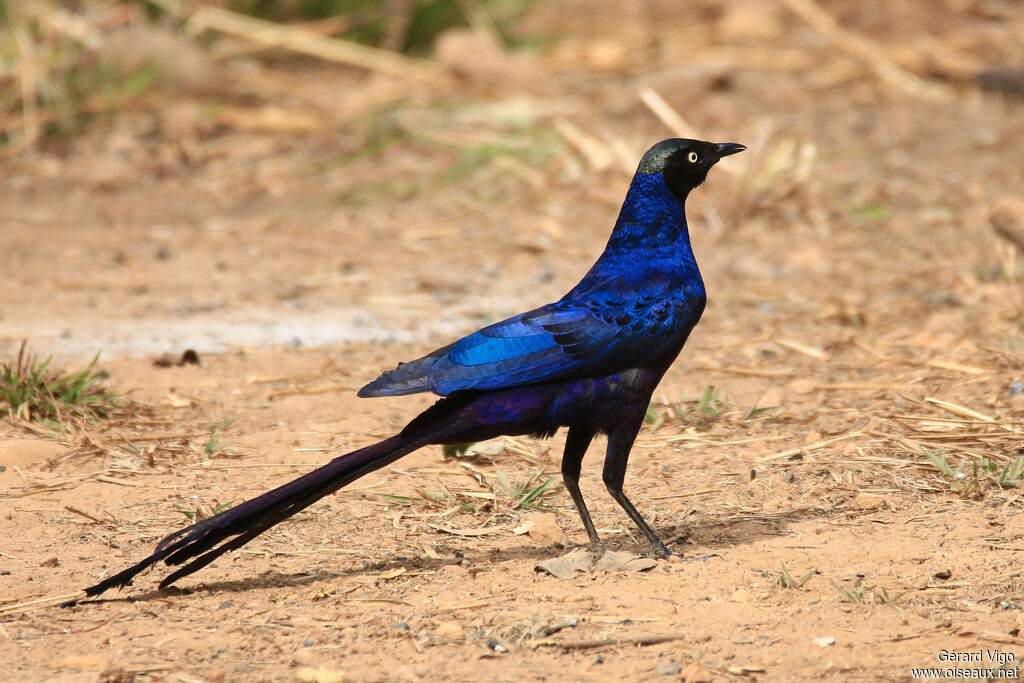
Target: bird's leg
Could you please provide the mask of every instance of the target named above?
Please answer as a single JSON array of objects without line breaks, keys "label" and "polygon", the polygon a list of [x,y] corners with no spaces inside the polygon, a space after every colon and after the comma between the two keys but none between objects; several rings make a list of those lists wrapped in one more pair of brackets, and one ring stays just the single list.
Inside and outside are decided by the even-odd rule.
[{"label": "bird's leg", "polygon": [[642,418],[634,425],[623,426],[609,433],[606,455],[603,471],[603,479],[609,493],[619,504],[639,528],[647,537],[653,548],[655,554],[667,558],[671,553],[655,532],[647,523],[626,496],[623,491],[624,478],[630,452],[642,422]]},{"label": "bird's leg", "polygon": [[589,538],[592,551],[601,552],[605,549],[598,535],[582,496],[579,484],[582,460],[593,438],[593,432],[581,427],[570,427],[567,438],[562,460],[561,467],[563,481],[576,507]]}]

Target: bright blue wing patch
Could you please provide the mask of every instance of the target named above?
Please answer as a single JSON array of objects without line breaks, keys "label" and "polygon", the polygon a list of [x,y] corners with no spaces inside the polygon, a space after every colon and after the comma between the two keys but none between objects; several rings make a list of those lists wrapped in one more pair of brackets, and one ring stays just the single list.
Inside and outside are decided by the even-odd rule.
[{"label": "bright blue wing patch", "polygon": [[590,291],[578,298],[566,299],[486,327],[422,358],[387,372],[361,390],[361,396],[396,395],[428,391],[444,396],[459,390],[491,390],[581,376],[607,374],[627,367],[641,367],[674,348],[679,348],[699,318],[704,306],[703,291],[692,293],[681,292],[678,280],[667,278],[660,283],[647,282],[643,296],[626,287],[604,281],[601,292]]}]

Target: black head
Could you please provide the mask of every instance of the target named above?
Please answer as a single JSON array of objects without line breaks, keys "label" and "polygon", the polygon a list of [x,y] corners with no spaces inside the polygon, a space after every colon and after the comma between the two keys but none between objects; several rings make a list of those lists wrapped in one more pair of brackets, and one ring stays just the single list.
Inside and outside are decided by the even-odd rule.
[{"label": "black head", "polygon": [[716,143],[687,139],[668,139],[656,144],[645,153],[637,169],[638,173],[661,173],[668,187],[675,195],[684,200],[690,192],[704,181],[710,168],[721,158],[745,150],[746,146],[735,143]]}]

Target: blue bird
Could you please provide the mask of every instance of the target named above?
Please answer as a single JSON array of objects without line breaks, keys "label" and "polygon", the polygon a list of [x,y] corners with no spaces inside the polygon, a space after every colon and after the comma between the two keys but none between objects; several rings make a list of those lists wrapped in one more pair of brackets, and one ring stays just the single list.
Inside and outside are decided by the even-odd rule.
[{"label": "blue bird", "polygon": [[723,157],[745,150],[741,144],[672,139],[655,144],[642,157],[604,251],[579,283],[560,300],[484,328],[430,354],[386,372],[357,392],[360,397],[396,396],[430,391],[442,397],[394,436],[342,456],[278,488],[165,537],[145,560],[85,590],[86,596],[96,596],[111,588],[127,586],[138,573],[159,561],[182,566],[161,581],[161,589],[198,570],[229,550],[237,549],[271,527],[361,477],[426,445],[473,442],[505,435],[551,436],[561,427],[569,428],[561,467],[564,483],[579,513],[593,550],[604,548],[578,487],[582,460],[594,436],[604,433],[608,438],[602,478],[608,491],[645,535],[656,554],[667,556],[670,552],[622,491],[626,466],[654,390],[700,318],[706,302],[705,287],[691,247],[685,215],[686,196],[704,181],[711,167]]}]

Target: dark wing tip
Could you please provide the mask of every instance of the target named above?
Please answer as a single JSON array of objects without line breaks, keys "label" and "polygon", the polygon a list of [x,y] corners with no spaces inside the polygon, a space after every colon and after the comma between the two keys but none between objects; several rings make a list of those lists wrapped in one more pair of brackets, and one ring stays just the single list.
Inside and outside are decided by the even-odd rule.
[{"label": "dark wing tip", "polygon": [[357,397],[364,398],[377,397],[385,395],[377,385],[379,381],[375,380],[369,383],[358,390]]},{"label": "dark wing tip", "polygon": [[378,378],[361,388],[357,393],[358,397],[365,398],[395,396],[400,396],[431,391],[432,389],[426,377],[418,377],[411,380],[405,380],[391,376],[394,370],[383,374]]},{"label": "dark wing tip", "polygon": [[420,359],[406,363],[399,363],[395,369],[386,371],[374,380],[364,386],[357,392],[357,396],[364,398],[371,397],[399,396],[433,391],[428,375],[429,369],[439,356],[447,351],[447,347]]}]

